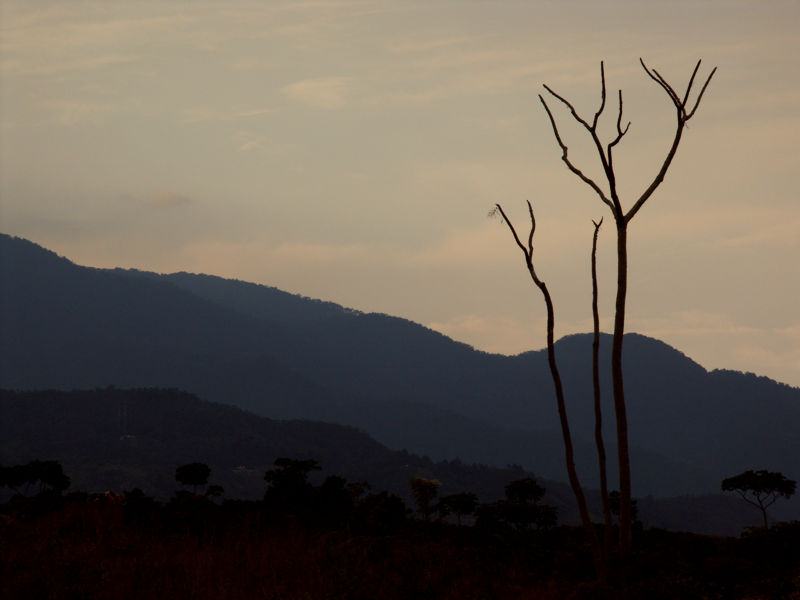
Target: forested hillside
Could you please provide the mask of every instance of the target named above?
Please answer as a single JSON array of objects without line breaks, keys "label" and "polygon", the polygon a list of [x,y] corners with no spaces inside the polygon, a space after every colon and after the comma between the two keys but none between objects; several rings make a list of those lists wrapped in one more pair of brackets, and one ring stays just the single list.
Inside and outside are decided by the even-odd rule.
[{"label": "forested hillside", "polygon": [[[327,421],[359,427],[387,446],[445,460],[521,466],[544,477],[564,479],[563,458],[550,379],[543,350],[508,356],[485,354],[410,321],[380,314],[366,314],[254,284],[183,273],[169,275],[80,267],[28,241],[3,235],[0,241],[0,386],[15,389],[65,389],[115,386],[181,388],[209,400],[231,404],[271,418]],[[634,494],[663,496],[717,492],[722,478],[749,468],[768,468],[798,478],[800,446],[800,390],[751,374],[706,370],[678,351],[657,340],[630,333],[625,346],[626,391],[633,453]],[[592,434],[589,336],[576,334],[559,340],[556,349],[565,382],[568,408],[577,442],[579,472],[590,486],[597,483]],[[606,415],[611,415],[609,381],[602,381]],[[608,337],[602,337],[601,361],[608,361]],[[613,418],[606,418],[607,439],[613,441]]]},{"label": "forested hillside", "polygon": [[[59,460],[71,480],[70,489],[89,492],[122,491],[138,488],[164,501],[181,486],[175,480],[175,467],[198,461],[211,466],[210,483],[224,486],[224,497],[232,499],[261,499],[267,486],[263,476],[278,457],[317,461],[323,469],[313,477],[316,484],[331,474],[369,483],[374,491],[389,490],[410,500],[409,480],[417,476],[441,481],[440,496],[471,491],[484,503],[499,499],[510,481],[534,475],[547,490],[544,501],[557,508],[560,523],[576,523],[574,500],[567,486],[514,467],[500,468],[454,461],[436,461],[404,451],[392,451],[353,427],[306,421],[278,421],[251,414],[234,407],[205,401],[176,389],[133,389],[106,388],[94,390],[17,392],[0,389],[0,465],[22,464],[32,460]],[[719,495],[665,499],[640,498],[642,520],[648,525],[706,533],[733,535],[758,521],[758,514],[736,497]],[[589,492],[594,513],[600,515],[599,497]]]}]

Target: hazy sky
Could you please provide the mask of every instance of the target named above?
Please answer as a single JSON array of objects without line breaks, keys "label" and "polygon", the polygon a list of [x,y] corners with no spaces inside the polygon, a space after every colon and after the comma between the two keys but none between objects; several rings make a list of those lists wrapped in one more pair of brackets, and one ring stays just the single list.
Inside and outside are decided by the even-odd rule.
[{"label": "hazy sky", "polygon": [[[698,58],[703,58],[700,78],[720,67],[688,130],[665,182],[631,224],[628,330],[659,337],[709,368],[744,369],[800,386],[800,49],[800,2],[497,1],[159,1],[47,2],[4,0],[0,6],[0,231],[33,240],[83,265],[208,273],[253,281],[360,309],[404,316],[487,351],[512,353],[544,346],[544,305],[526,273],[521,255],[500,221],[486,216],[497,201],[526,229],[526,198],[537,211],[536,262],[556,301],[557,336],[591,329],[589,261],[593,219],[604,217],[600,250],[603,327],[610,330],[614,287],[614,231],[607,208],[565,168],[538,96],[546,82],[590,118],[599,103],[599,62],[605,60],[610,99],[622,87],[630,130],[615,155],[626,208],[652,179],[672,139],[675,111],[665,94],[641,71],[640,56],[682,91]],[[551,102],[574,161],[599,177],[598,159],[566,111]],[[605,132],[613,131],[617,104],[609,105]]]}]

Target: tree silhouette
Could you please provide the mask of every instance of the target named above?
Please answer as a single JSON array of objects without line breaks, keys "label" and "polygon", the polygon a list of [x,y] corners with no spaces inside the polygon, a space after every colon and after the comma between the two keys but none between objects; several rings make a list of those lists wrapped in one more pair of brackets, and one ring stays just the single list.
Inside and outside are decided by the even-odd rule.
[{"label": "tree silhouette", "polygon": [[384,490],[378,493],[369,494],[357,505],[354,516],[353,525],[356,532],[372,534],[394,534],[405,525],[408,510],[402,498],[397,495]]},{"label": "tree silhouette", "polygon": [[340,476],[332,475],[327,477],[319,487],[314,489],[314,499],[313,503],[314,513],[321,518],[334,522],[344,522],[349,518],[355,505],[355,498],[346,480]]},{"label": "tree silhouette", "polygon": [[630,122],[622,128],[623,107],[622,90],[618,91],[618,111],[615,136],[605,144],[601,141],[598,131],[598,122],[606,106],[606,88],[603,62],[601,62],[601,103],[590,123],[579,115],[573,105],[546,85],[545,89],[568,109],[573,117],[588,133],[597,151],[607,183],[606,191],[573,163],[568,154],[568,148],[560,134],[554,117],[543,95],[538,96],[549,118],[555,138],[562,151],[562,159],[572,173],[588,185],[611,210],[617,230],[617,284],[611,366],[616,423],[620,487],[620,554],[626,563],[630,552],[632,515],[631,510],[631,481],[627,418],[622,367],[622,355],[627,289],[627,230],[630,222],[663,181],[675,155],[687,123],[694,115],[716,69],[712,70],[690,108],[688,101],[701,61],[697,62],[685,90],[681,97],[657,70],[648,68],[640,58],[640,63],[648,76],[665,91],[676,111],[676,123],[672,142],[665,158],[651,182],[627,211],[623,208],[617,187],[617,179],[613,159],[613,150],[628,131]]},{"label": "tree silhouette", "polygon": [[478,506],[476,510],[476,527],[483,529],[497,532],[509,527],[519,530],[526,530],[533,526],[539,529],[553,527],[557,522],[557,509],[552,506],[539,504],[546,490],[534,479],[530,478],[523,478],[510,482],[505,488],[505,498],[496,502]]},{"label": "tree silhouette", "polygon": [[478,504],[476,495],[471,492],[462,492],[441,497],[437,505],[437,510],[443,518],[450,514],[455,514],[459,527],[462,523],[462,517],[470,515],[474,513]]},{"label": "tree silhouette", "polygon": [[183,465],[177,468],[175,474],[175,479],[183,485],[192,486],[193,490],[193,495],[197,495],[197,487],[207,484],[211,471],[210,467],[204,463],[195,462]]},{"label": "tree silhouette", "polygon": [[268,470],[265,474],[264,478],[269,487],[265,493],[264,499],[270,506],[279,510],[295,510],[308,505],[312,488],[308,480],[309,472],[322,470],[316,460],[310,459],[301,460],[282,457],[274,460],[275,469]]},{"label": "tree silhouette", "polygon": [[499,503],[501,517],[518,529],[526,529],[535,524],[539,528],[546,528],[554,525],[556,521],[556,513],[555,508],[539,504],[546,490],[534,479],[528,477],[510,482],[505,488],[506,499]]},{"label": "tree silhouette", "polygon": [[796,492],[796,482],[787,478],[782,473],[763,470],[748,470],[738,475],[724,479],[721,485],[722,491],[733,491],[740,495],[745,501],[758,508],[762,512],[764,528],[768,528],[767,508],[774,504],[777,499],[781,497],[788,499]]},{"label": "tree silhouette", "polygon": [[415,477],[410,479],[409,483],[411,488],[411,492],[417,506],[419,512],[427,522],[434,509],[432,503],[436,498],[441,482],[435,479],[430,479],[419,477]]},{"label": "tree silhouette", "polygon": [[50,490],[60,494],[70,486],[70,478],[64,474],[62,465],[57,461],[47,461],[35,460],[24,464],[7,467],[0,466],[0,487],[8,487],[21,496],[27,496],[30,491],[30,487],[39,484],[37,492],[41,493]]}]

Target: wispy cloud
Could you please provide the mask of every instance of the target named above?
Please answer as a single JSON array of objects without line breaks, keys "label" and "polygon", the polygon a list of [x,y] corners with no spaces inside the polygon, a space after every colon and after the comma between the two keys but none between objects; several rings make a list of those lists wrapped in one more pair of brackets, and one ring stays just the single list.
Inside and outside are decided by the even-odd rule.
[{"label": "wispy cloud", "polygon": [[247,131],[240,131],[235,134],[233,138],[239,152],[248,152],[253,150],[260,149],[264,147],[265,138]]},{"label": "wispy cloud", "polygon": [[51,75],[64,72],[98,70],[125,64],[137,63],[143,59],[143,55],[137,54],[122,55],[118,54],[97,55],[80,57],[68,56],[58,56],[45,60],[15,57],[3,59],[0,63],[0,72],[5,76],[28,74],[41,75]]},{"label": "wispy cloud", "polygon": [[56,122],[61,125],[69,126],[84,122],[100,122],[112,114],[120,111],[120,105],[113,103],[105,103],[77,100],[72,100],[65,99],[61,100],[50,100],[42,102],[40,105],[46,112],[51,114]]},{"label": "wispy cloud", "polygon": [[291,99],[313,108],[325,110],[332,110],[342,108],[347,105],[350,98],[350,87],[353,79],[349,77],[339,77],[333,76],[302,80],[285,86],[280,90]]}]

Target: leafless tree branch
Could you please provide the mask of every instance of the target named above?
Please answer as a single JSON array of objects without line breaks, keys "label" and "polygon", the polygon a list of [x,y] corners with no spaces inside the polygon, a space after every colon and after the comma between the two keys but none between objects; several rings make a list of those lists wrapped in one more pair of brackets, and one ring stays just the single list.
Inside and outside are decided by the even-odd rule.
[{"label": "leafless tree branch", "polygon": [[[593,127],[579,115],[574,107],[570,102],[560,95],[558,94],[547,85],[543,83],[543,87],[552,95],[557,99],[563,103],[570,111],[573,117],[589,131],[593,131]],[[603,90],[605,90],[605,86],[603,86]],[[541,94],[540,97],[541,100]],[[602,105],[601,108],[602,111]]]},{"label": "leafless tree branch", "polygon": [[[717,69],[715,66],[701,89],[700,93],[699,93],[694,106],[690,112],[687,115],[686,120],[690,119],[694,114],[697,109],[708,86],[711,80]],[[698,68],[700,64],[700,61],[698,61]],[[688,88],[687,90],[687,97],[688,95]]]},{"label": "leafless tree branch", "polygon": [[601,60],[601,103],[599,108],[594,117],[591,129],[594,131],[596,131],[597,124],[602,113],[604,109],[606,100],[606,89],[604,71],[604,64]]},{"label": "leafless tree branch", "polygon": [[527,268],[535,284],[539,287],[543,284],[538,278],[534,269],[532,256],[533,252],[533,237],[535,230],[535,221],[531,204],[528,200],[528,204],[531,220],[531,228],[529,233],[526,247],[521,240],[514,226],[499,203],[495,205],[495,209],[490,213],[490,217],[494,212],[499,212],[503,220],[509,229],[517,245],[524,254]]},{"label": "leafless tree branch", "polygon": [[622,91],[618,90],[619,106],[618,116],[616,124],[617,135],[607,146],[606,155],[607,153],[607,175],[610,182],[615,185],[615,178],[613,168],[613,148],[620,142],[622,138],[627,132],[631,124],[629,121],[624,130],[623,130],[621,126],[623,111]]},{"label": "leafless tree branch", "polygon": [[665,90],[672,100],[677,110],[677,124],[672,144],[662,165],[652,182],[637,200],[632,207],[624,217],[625,222],[629,222],[635,215],[655,190],[662,182],[677,150],[686,123],[694,114],[716,70],[716,67],[712,70],[703,86],[691,111],[687,113],[685,104],[688,99],[693,82],[701,63],[698,61],[686,90],[684,98],[682,102],[673,89],[654,68],[651,72],[641,58],[640,62],[647,74]]},{"label": "leafless tree branch", "polygon": [[[608,198],[604,192],[592,179],[587,176],[576,166],[570,160],[568,154],[568,148],[561,138],[557,125],[550,109],[543,97],[539,94],[539,98],[547,113],[557,142],[562,150],[562,159],[571,171],[594,190],[604,203],[614,210],[614,203]],[[572,110],[573,114],[579,122],[583,124],[591,133],[594,130],[582,119]],[[556,98],[561,98],[546,86],[545,86]],[[569,103],[562,99],[567,105],[571,107]],[[603,156],[604,165],[606,164],[605,157]]]},{"label": "leafless tree branch", "polygon": [[698,61],[693,71],[689,81],[682,101],[682,105],[685,106],[686,104],[692,87],[697,73],[699,69],[701,64],[701,60]]}]

